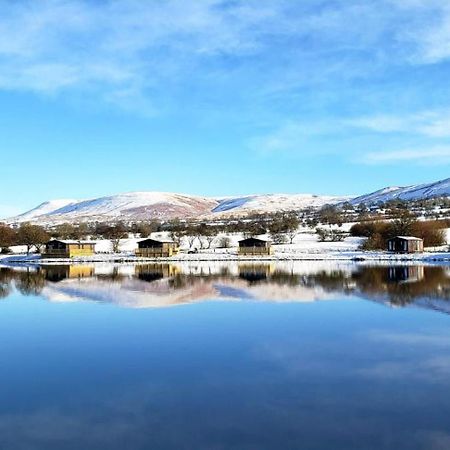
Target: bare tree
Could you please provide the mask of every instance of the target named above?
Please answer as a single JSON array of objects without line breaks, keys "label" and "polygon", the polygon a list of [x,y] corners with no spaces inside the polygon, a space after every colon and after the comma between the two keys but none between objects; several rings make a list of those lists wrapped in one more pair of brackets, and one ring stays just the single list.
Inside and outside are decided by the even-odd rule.
[{"label": "bare tree", "polygon": [[104,232],[104,237],[110,240],[112,244],[112,248],[114,253],[119,253],[120,240],[126,238],[128,235],[126,227],[121,223],[116,224],[108,227]]},{"label": "bare tree", "polygon": [[9,247],[15,243],[16,239],[16,232],[10,227],[6,225],[0,224],[0,248],[2,253],[6,253],[9,251]]},{"label": "bare tree", "polygon": [[49,235],[43,227],[37,225],[33,225],[28,223],[23,223],[19,228],[17,234],[17,239],[18,243],[27,247],[27,254],[29,254],[33,246],[34,246],[39,253],[41,246],[45,244],[49,239]]},{"label": "bare tree", "polygon": [[173,241],[179,245],[181,244],[181,241],[184,234],[182,231],[181,231],[174,230],[170,232],[170,237]]},{"label": "bare tree", "polygon": [[190,234],[186,236],[190,250],[192,248],[194,243],[198,238],[198,236],[196,235],[192,235]]},{"label": "bare tree", "polygon": [[213,234],[211,234],[209,235],[204,237],[205,240],[207,244],[206,248],[209,249],[211,248],[212,244],[215,240],[217,236]]}]

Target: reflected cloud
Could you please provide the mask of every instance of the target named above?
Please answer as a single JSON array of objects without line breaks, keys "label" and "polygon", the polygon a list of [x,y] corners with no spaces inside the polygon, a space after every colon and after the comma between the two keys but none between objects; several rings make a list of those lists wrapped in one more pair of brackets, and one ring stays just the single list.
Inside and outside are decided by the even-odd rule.
[{"label": "reflected cloud", "polygon": [[432,345],[446,348],[450,347],[450,332],[448,332],[448,340],[444,339],[442,331],[438,334],[400,333],[389,332],[382,330],[372,330],[366,333],[366,337],[375,342],[387,344],[403,344],[409,346],[418,346],[416,345],[427,346]]}]

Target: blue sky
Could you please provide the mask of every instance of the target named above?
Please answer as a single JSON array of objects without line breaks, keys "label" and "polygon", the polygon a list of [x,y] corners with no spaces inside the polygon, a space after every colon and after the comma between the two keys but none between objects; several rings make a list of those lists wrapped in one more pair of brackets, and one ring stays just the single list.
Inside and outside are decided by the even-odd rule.
[{"label": "blue sky", "polygon": [[33,1],[0,1],[0,148],[2,169],[0,179],[0,216],[14,214],[52,198],[86,198],[128,191],[157,190],[207,195],[278,192],[311,192],[319,194],[360,194],[383,187],[438,180],[450,176],[450,3],[440,0],[228,0],[113,0],[49,0]]}]

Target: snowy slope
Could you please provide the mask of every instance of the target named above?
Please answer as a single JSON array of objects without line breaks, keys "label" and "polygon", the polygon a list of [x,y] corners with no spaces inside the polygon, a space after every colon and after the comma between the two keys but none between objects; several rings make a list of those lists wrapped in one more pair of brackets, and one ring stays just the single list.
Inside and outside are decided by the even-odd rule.
[{"label": "snowy slope", "polygon": [[212,213],[228,213],[232,214],[239,213],[262,212],[269,212],[295,210],[310,208],[319,208],[327,204],[334,204],[345,201],[350,199],[350,197],[343,197],[321,196],[306,194],[268,194],[266,195],[254,195],[239,197],[222,199],[217,207],[213,209]]},{"label": "snowy slope", "polygon": [[27,221],[32,220],[37,217],[50,214],[54,211],[64,207],[73,203],[77,203],[79,201],[72,199],[59,199],[55,200],[47,201],[39,205],[31,210],[20,215],[16,217],[16,221],[26,222]]},{"label": "snowy slope", "polygon": [[[177,194],[154,192],[134,192],[69,203],[40,215],[34,214],[34,219],[49,222],[96,220],[115,219],[134,220],[156,218],[166,218],[181,217],[209,213],[218,203],[215,199]],[[22,221],[22,215],[9,221]]]},{"label": "snowy slope", "polygon": [[115,217],[123,215],[132,216],[148,213],[150,206],[155,215],[168,213],[172,211],[186,209],[187,211],[200,212],[208,211],[218,203],[214,200],[207,198],[175,194],[155,192],[134,192],[87,200],[73,204],[68,205],[50,213],[51,216],[65,216],[73,218],[88,216],[106,216]]},{"label": "snowy slope", "polygon": [[443,196],[450,196],[450,177],[448,179],[432,183],[423,184],[404,187],[389,187],[369,194],[354,198],[351,203],[355,205],[362,203],[367,204],[372,204],[384,202],[397,199],[402,200],[415,200],[426,199]]}]

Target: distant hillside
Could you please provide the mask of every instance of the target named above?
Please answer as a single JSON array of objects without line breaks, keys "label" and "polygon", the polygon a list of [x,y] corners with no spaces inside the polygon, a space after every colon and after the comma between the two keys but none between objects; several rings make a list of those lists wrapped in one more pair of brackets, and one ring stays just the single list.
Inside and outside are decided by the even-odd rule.
[{"label": "distant hillside", "polygon": [[139,220],[183,218],[237,215],[245,215],[258,212],[262,213],[273,212],[283,210],[287,211],[308,208],[318,208],[328,203],[334,204],[347,200],[347,197],[318,196],[305,194],[273,194],[223,198],[219,199],[179,194],[152,192],[134,192],[80,201],[70,200],[55,200],[46,202],[31,210],[21,215],[6,220],[11,223],[28,221],[46,223],[116,220]]},{"label": "distant hillside", "polygon": [[351,203],[355,205],[363,203],[367,205],[381,203],[397,199],[406,201],[427,199],[445,196],[450,196],[450,177],[448,179],[436,182],[424,184],[401,187],[388,187],[369,194],[357,197],[351,200]]},{"label": "distant hillside", "polygon": [[78,202],[75,200],[58,199],[60,200],[55,200],[47,201],[39,205],[31,210],[24,213],[9,220],[21,222],[30,221],[37,217],[44,216],[50,214],[54,211],[64,207],[70,204]]},{"label": "distant hillside", "polygon": [[[207,214],[218,205],[218,201],[213,199],[201,197],[177,194],[154,192],[134,192],[79,201],[63,201],[56,200],[45,203],[26,213],[8,220],[12,222],[19,222],[28,221],[50,223],[92,221],[119,220],[168,219],[178,217],[196,216]],[[51,209],[51,205],[56,206]]]},{"label": "distant hillside", "polygon": [[388,187],[369,194],[357,197],[320,196],[309,194],[279,194],[249,195],[230,197],[214,198],[172,193],[152,192],[133,192],[85,200],[54,200],[48,201],[25,213],[5,220],[10,223],[30,221],[45,224],[69,222],[120,220],[131,221],[155,219],[160,219],[164,220],[176,218],[244,216],[254,213],[270,213],[280,211],[303,210],[308,208],[318,209],[327,204],[338,204],[348,201],[355,205],[363,203],[368,205],[375,204],[397,199],[406,200],[417,200],[443,196],[450,196],[450,178],[439,182],[403,187]]}]

